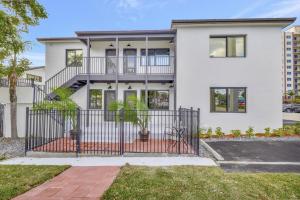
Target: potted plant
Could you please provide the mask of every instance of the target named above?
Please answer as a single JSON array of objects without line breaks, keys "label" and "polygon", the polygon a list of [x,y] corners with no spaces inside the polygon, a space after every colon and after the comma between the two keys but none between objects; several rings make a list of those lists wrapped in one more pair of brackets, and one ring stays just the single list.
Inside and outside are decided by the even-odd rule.
[{"label": "potted plant", "polygon": [[117,119],[120,120],[121,112],[123,112],[123,120],[127,122],[131,122],[134,125],[139,127],[139,129],[138,133],[141,141],[143,142],[147,142],[149,138],[150,132],[148,129],[149,115],[149,111],[147,106],[144,102],[139,99],[134,95],[127,97],[127,102],[116,101],[111,103],[109,107],[111,111],[117,111]]},{"label": "potted plant", "polygon": [[68,88],[64,88],[62,87],[54,90],[53,93],[56,97],[56,100],[52,100],[52,101],[47,100],[35,105],[33,109],[40,110],[54,110],[61,113],[61,115],[63,118],[63,122],[69,120],[71,121],[72,129],[68,132],[70,133],[70,137],[72,140],[76,139],[77,135],[78,134],[80,130],[77,129],[77,111],[78,107],[77,104],[69,97],[72,95],[72,91]]}]

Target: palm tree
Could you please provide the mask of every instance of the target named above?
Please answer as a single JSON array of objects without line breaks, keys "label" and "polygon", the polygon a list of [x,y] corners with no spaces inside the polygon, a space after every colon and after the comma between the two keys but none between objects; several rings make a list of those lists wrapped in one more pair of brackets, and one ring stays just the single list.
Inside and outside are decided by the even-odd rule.
[{"label": "palm tree", "polygon": [[18,137],[17,128],[17,98],[16,91],[18,78],[22,76],[27,69],[29,68],[30,62],[29,60],[24,58],[18,59],[18,54],[23,51],[23,49],[25,45],[24,43],[20,43],[20,44],[15,46],[13,56],[9,59],[7,61],[8,64],[6,66],[2,64],[2,72],[7,78],[9,82],[9,93],[10,105],[11,125],[11,136],[12,138],[16,138]]}]

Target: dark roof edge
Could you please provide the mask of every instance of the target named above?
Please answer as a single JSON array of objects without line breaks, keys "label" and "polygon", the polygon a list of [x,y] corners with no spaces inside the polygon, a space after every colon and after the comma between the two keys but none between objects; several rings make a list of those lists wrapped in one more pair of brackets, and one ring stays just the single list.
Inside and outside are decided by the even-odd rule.
[{"label": "dark roof edge", "polygon": [[119,31],[121,30],[113,31],[75,31],[76,35],[80,36],[97,35],[145,35],[150,34],[148,35],[155,34],[173,34],[176,32],[173,30],[169,29],[165,29],[163,30],[127,30]]},{"label": "dark roof edge", "polygon": [[26,71],[31,70],[42,69],[46,67],[44,66],[33,66],[29,67],[30,68]]},{"label": "dark roof edge", "polygon": [[73,40],[77,40],[80,38],[74,37],[52,37],[54,38],[50,37],[52,38],[48,37],[50,38],[37,38],[37,41],[41,42],[50,41],[60,41]]},{"label": "dark roof edge", "polygon": [[205,24],[224,23],[293,23],[296,19],[296,17],[291,17],[293,18],[248,18],[230,19],[178,19],[172,20],[171,24],[182,23],[194,24],[192,23],[200,24]]}]

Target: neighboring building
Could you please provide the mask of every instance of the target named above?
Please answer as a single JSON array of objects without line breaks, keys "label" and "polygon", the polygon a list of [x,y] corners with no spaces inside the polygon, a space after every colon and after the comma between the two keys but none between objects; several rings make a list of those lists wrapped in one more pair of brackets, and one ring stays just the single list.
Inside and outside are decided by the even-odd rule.
[{"label": "neighboring building", "polygon": [[296,95],[300,95],[300,26],[295,26],[290,28],[283,32],[283,71],[282,69],[283,75],[283,96],[287,96],[285,95],[290,91],[294,91]]},{"label": "neighboring building", "polygon": [[[262,131],[266,127],[277,128],[282,126],[281,97],[281,82],[282,54],[281,33],[282,29],[294,22],[295,18],[268,18],[266,19],[177,20],[172,21],[171,29],[165,30],[111,31],[82,31],[76,32],[76,37],[38,38],[46,47],[46,72],[45,93],[50,94],[53,89],[61,86],[73,88],[75,92],[72,96],[73,100],[83,109],[107,109],[110,102],[116,100],[125,100],[130,95],[136,95],[146,101],[150,109],[177,109],[181,106],[199,108],[201,109],[201,127],[221,127],[226,131],[237,129],[245,130],[251,125],[258,131]],[[292,41],[289,47],[294,52],[296,42]],[[291,59],[292,68],[296,66],[295,59]],[[293,77],[293,70],[288,71],[292,73],[288,78]],[[292,89],[294,83],[289,81]]]},{"label": "neighboring building", "polygon": [[[18,79],[17,84],[17,100],[18,104],[17,109],[17,114],[18,118],[16,119],[18,124],[18,134],[21,138],[25,136],[25,122],[26,114],[25,116],[26,107],[32,107],[33,102],[34,90],[32,86],[32,79],[34,79],[34,84],[39,85],[43,85],[45,81],[45,71],[44,73],[45,68],[43,65],[38,67],[32,67],[23,74],[23,76]],[[2,78],[4,79],[0,79],[0,108],[4,109],[4,113],[0,111],[0,138],[2,132],[5,137],[10,137],[11,133],[10,132],[10,111],[9,88],[9,84],[6,78]]]}]

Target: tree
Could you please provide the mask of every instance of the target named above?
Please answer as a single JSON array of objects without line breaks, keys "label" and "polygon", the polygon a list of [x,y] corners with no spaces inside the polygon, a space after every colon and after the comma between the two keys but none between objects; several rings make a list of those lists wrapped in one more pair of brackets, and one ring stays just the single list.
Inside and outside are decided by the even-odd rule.
[{"label": "tree", "polygon": [[17,122],[16,118],[17,114],[17,97],[16,92],[17,80],[28,67],[30,63],[28,59],[22,58],[18,59],[18,56],[24,51],[26,47],[29,43],[22,40],[21,34],[28,32],[28,27],[38,25],[40,19],[47,18],[47,14],[43,6],[35,0],[0,0],[0,6],[3,8],[0,11],[0,66],[1,64],[0,71],[1,70],[0,74],[3,74],[7,76],[9,81],[10,108],[11,120],[11,134],[12,138],[18,138],[17,129]]},{"label": "tree", "polygon": [[291,98],[292,104],[294,101],[295,92],[293,90],[289,90],[291,91],[288,91],[288,96]]}]

